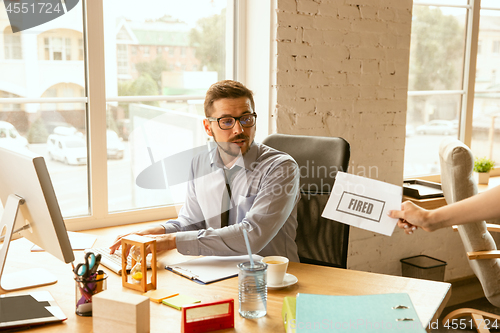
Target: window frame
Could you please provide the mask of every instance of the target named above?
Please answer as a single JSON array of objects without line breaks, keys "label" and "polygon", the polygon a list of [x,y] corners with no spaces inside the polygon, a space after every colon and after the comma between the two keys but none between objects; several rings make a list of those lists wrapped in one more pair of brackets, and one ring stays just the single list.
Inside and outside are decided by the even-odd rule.
[{"label": "window frame", "polygon": [[[88,128],[89,166],[88,172],[89,188],[89,200],[91,211],[89,216],[66,219],[68,230],[81,230],[107,226],[112,226],[124,224],[166,219],[176,217],[181,205],[175,205],[137,209],[121,212],[108,212],[108,188],[107,153],[105,145],[99,144],[106,141],[106,103],[115,101],[152,100],[188,99],[193,99],[193,96],[154,96],[142,97],[138,96],[126,97],[106,97],[105,88],[105,76],[103,0],[83,0],[84,26],[84,35],[86,66],[86,72],[90,74],[86,76]],[[227,58],[234,58],[234,53],[226,57]],[[197,96],[196,99],[204,99],[204,96]],[[232,3],[236,0],[228,0],[228,5]],[[234,48],[228,47],[227,49],[234,52]],[[91,73],[101,73],[98,75],[91,75]]]},{"label": "window frame", "polygon": [[[458,139],[469,147],[471,147],[473,126],[473,110],[475,94],[475,85],[476,69],[479,39],[479,26],[481,9],[486,10],[499,10],[499,8],[488,8],[480,6],[480,0],[469,0],[467,5],[434,4],[432,1],[422,1],[414,0],[413,5],[463,8],[467,9],[467,17],[465,43],[465,50],[463,70],[462,90],[430,91],[408,91],[408,97],[415,96],[441,95],[445,94],[462,95],[462,100],[459,121],[459,134]],[[420,179],[440,182],[440,174],[430,174],[428,175],[406,177],[404,178]],[[493,169],[491,175],[495,176],[500,175],[500,169]],[[480,45],[486,50],[488,46]]]},{"label": "window frame", "polygon": [[[157,207],[138,208],[130,211],[108,212],[108,181],[107,154],[106,145],[101,145],[106,139],[106,106],[108,102],[157,101],[204,99],[204,96],[154,96],[106,97],[105,84],[105,68],[104,15],[103,0],[82,0],[83,30],[83,56],[85,76],[85,97],[64,98],[60,97],[46,98],[2,98],[0,104],[13,103],[85,103],[86,109],[86,117],[88,157],[88,189],[89,215],[64,218],[68,230],[73,231],[166,219],[176,217],[182,205],[173,205]],[[231,54],[226,56],[227,75],[248,85],[250,81],[252,89],[256,95],[262,93],[259,98],[263,124],[261,131],[267,135],[270,114],[265,115],[264,110],[269,110],[271,85],[263,83],[270,83],[269,67],[262,66],[266,72],[257,79],[247,74],[256,74],[248,68],[255,65],[260,59],[246,61],[250,55],[244,54],[248,28],[245,30],[246,18],[250,14],[260,19],[253,20],[253,25],[262,27],[262,3],[260,9],[253,1],[241,0],[227,0],[227,10],[235,14],[226,21],[235,28],[227,34],[226,47]],[[271,41],[270,37],[271,25],[268,29],[269,38],[260,38],[269,65],[271,57],[270,49]],[[274,4],[267,4],[270,18]],[[169,48],[167,52],[174,51],[174,48]],[[63,40],[63,53],[66,46]]]}]

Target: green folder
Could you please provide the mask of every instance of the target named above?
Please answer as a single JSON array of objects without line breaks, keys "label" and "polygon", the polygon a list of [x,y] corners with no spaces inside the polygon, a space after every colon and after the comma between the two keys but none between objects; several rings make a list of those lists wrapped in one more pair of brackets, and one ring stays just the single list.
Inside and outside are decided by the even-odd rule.
[{"label": "green folder", "polygon": [[196,303],[200,303],[201,301],[194,298],[190,296],[182,295],[179,295],[172,297],[162,300],[162,303],[166,305],[174,308],[178,310],[181,310],[183,306],[190,305]]},{"label": "green folder", "polygon": [[373,332],[421,333],[425,331],[408,294],[404,293],[397,294],[386,294],[355,296],[337,296],[306,294],[298,294],[296,304],[296,322],[291,328],[295,328],[297,333],[322,333],[332,331],[353,331],[358,333]]}]

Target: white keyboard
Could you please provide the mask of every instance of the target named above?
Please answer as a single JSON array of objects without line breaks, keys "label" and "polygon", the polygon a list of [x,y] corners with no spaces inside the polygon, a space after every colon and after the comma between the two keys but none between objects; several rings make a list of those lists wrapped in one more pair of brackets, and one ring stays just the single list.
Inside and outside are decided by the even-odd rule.
[{"label": "white keyboard", "polygon": [[[97,255],[97,254],[101,254],[101,264],[114,272],[119,275],[121,275],[122,267],[122,255],[121,250],[116,250],[114,254],[109,254],[109,248],[92,248],[88,249],[85,249],[85,253],[92,252]],[[150,253],[146,258],[147,262],[147,266],[149,270],[151,266],[151,259],[152,255]],[[131,259],[130,254],[127,260],[127,272],[129,272],[131,268]]]}]

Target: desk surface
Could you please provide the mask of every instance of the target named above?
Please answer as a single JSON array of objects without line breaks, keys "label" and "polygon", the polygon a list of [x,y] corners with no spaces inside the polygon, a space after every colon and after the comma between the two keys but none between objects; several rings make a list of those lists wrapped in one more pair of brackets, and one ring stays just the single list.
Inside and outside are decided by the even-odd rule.
[{"label": "desk surface", "polygon": [[[235,329],[226,332],[284,332],[281,316],[282,301],[285,296],[294,296],[298,293],[304,293],[338,295],[355,295],[405,292],[409,294],[422,322],[427,323],[436,319],[443,309],[451,294],[451,285],[446,283],[393,276],[296,263],[290,263],[288,272],[298,277],[298,283],[285,289],[268,291],[268,313],[264,318],[250,320],[241,318],[236,312],[235,319]],[[30,332],[92,332],[92,317],[80,317],[75,314],[75,294],[74,277],[69,264],[65,265],[51,255],[44,252],[30,252],[31,243],[23,239],[11,242],[6,270],[17,271],[22,267],[53,267],[53,273],[59,277],[59,282],[53,285],[37,288],[50,291],[68,318],[63,324],[55,324],[32,328]],[[195,297],[204,302],[227,298],[235,298],[235,311],[238,307],[237,277],[207,285],[200,285],[163,269],[164,265],[178,262],[185,258],[174,250],[158,259],[158,288],[164,288]],[[180,332],[181,312],[161,304],[151,302],[151,332],[162,332],[169,331]],[[117,233],[124,233],[124,227],[89,230],[85,232],[100,236],[95,245],[99,247],[109,245]],[[133,293],[139,293],[122,287],[120,276],[106,270],[109,274],[107,289]],[[81,250],[74,253],[78,261],[84,256]],[[137,230],[137,226],[129,226],[125,229]],[[23,293],[34,289],[27,289]]]}]

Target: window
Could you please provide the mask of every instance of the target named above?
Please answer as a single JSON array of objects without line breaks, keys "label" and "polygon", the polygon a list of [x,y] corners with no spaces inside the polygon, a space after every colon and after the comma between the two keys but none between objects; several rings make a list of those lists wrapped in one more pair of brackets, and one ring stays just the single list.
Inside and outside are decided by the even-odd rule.
[{"label": "window", "polygon": [[[71,60],[71,39],[67,38],[57,37],[44,37],[44,48],[45,60],[53,60],[57,61],[66,60]],[[83,55],[82,58],[83,61]]]},{"label": "window", "polygon": [[[82,17],[86,16],[91,23],[98,7],[93,1],[86,2],[87,12],[83,15],[81,2],[75,8],[48,24],[37,27],[36,43],[29,44],[29,54],[38,54],[38,61],[8,67],[9,71],[0,77],[4,87],[14,82],[38,82],[36,89],[24,87],[24,91],[7,92],[18,99],[17,103],[0,103],[0,109],[19,105],[10,115],[19,134],[30,142],[29,148],[45,156],[62,212],[70,230],[162,218],[177,215],[174,204],[184,201],[183,185],[160,189],[148,189],[137,186],[135,180],[138,174],[155,163],[175,153],[205,144],[206,136],[201,125],[204,95],[209,85],[218,80],[233,77],[234,45],[226,44],[234,29],[225,18],[233,18],[234,2],[225,0],[195,0],[185,3],[169,0],[161,0],[161,7],[156,0],[144,0],[145,11],[139,11],[132,0],[111,0],[104,3],[104,25],[83,24]],[[212,50],[207,53],[200,52],[187,63],[186,69],[206,67],[206,72],[180,71],[180,54],[173,51],[177,48],[202,47]],[[59,154],[66,147],[65,142],[84,142],[84,154],[73,158]],[[88,59],[94,66],[87,66],[91,80],[103,80],[93,85],[85,86],[85,63]],[[160,47],[173,56],[169,61],[156,56]],[[106,70],[106,82],[101,72],[92,72],[100,61]],[[206,30],[199,20],[211,23],[216,29]],[[126,66],[137,70],[128,72],[128,77],[122,76]],[[105,38],[104,49],[94,41]],[[93,95],[92,102],[86,99],[87,90]],[[139,46],[141,51],[133,57],[129,57]],[[175,71],[170,70],[177,62],[179,66]],[[27,102],[26,98],[35,99],[36,103]],[[191,40],[190,35],[196,36],[198,40]],[[50,29],[61,25],[64,29]],[[81,152],[81,147],[71,147]]]},{"label": "window", "polygon": [[[204,117],[203,102],[206,90],[214,82],[227,77],[225,72],[226,56],[232,56],[226,45],[226,13],[227,0],[177,2],[169,0],[170,6],[144,6],[151,9],[138,13],[133,6],[121,5],[123,1],[111,0],[113,11],[105,12],[104,20],[114,20],[115,16],[129,18],[122,22],[122,30],[128,31],[130,42],[141,46],[143,53],[133,58],[123,52],[124,61],[136,69],[128,79],[107,78],[106,86],[114,85],[118,90],[107,90],[107,127],[122,139],[123,158],[109,158],[108,163],[108,210],[113,213],[136,209],[152,208],[184,202],[185,188],[184,184],[154,190],[137,186],[135,180],[139,174],[159,163],[168,156],[206,144],[207,137],[201,124]],[[189,47],[209,48],[210,52],[188,60],[185,53]],[[106,67],[121,67],[120,56],[118,62],[105,55]],[[191,69],[203,64],[207,66],[207,72],[192,73]],[[124,46],[117,46],[117,53]],[[106,36],[114,31],[105,31]],[[176,48],[182,50],[178,53],[174,52]],[[139,101],[135,96],[143,96]],[[188,100],[184,95],[192,96]]]},{"label": "window", "polygon": [[[500,17],[500,8],[497,3],[484,0],[480,9],[477,2],[449,5],[443,1],[434,1],[426,2],[414,1],[410,57],[408,104],[404,174],[405,178],[426,175],[439,174],[438,142],[449,136],[458,138],[471,147],[475,156],[494,155],[492,146],[500,144],[500,135],[495,135],[500,129],[500,124],[495,121],[500,95],[500,88],[497,83],[496,73],[500,68],[500,64],[495,54],[500,54],[500,28],[496,25]],[[480,11],[480,21],[476,22],[472,11]],[[479,25],[478,35],[468,34],[474,27]],[[468,84],[469,78],[475,79],[475,84]],[[500,162],[500,153],[496,159]],[[469,53],[476,49],[476,54]]]},{"label": "window", "polygon": [[12,33],[10,26],[4,29],[3,37],[4,43],[4,55],[5,59],[22,59],[21,35],[17,33],[17,34]]},{"label": "window", "polygon": [[117,61],[118,75],[123,74],[127,75],[129,73],[128,62],[128,50],[127,45],[119,44],[117,44]]},{"label": "window", "polygon": [[466,21],[467,9],[463,8],[421,5],[414,1],[410,56],[409,86],[406,137],[404,177],[409,177],[428,174],[439,173],[438,148],[436,141],[448,136],[457,136],[461,105],[462,105],[463,65],[465,54]]},{"label": "window", "polygon": [[494,42],[493,40],[492,47],[492,53],[497,55],[500,54],[500,40],[495,40]]},{"label": "window", "polygon": [[84,39],[80,38],[78,40],[78,60],[81,61],[84,59],[84,53],[83,40]]},{"label": "window", "polygon": [[[86,99],[84,94],[85,82],[82,7],[79,3],[75,8],[51,22],[26,31],[21,31],[12,35],[19,41],[23,41],[23,52],[28,55],[15,63],[5,63],[1,59],[2,73],[0,77],[0,84],[13,90],[0,93],[0,118],[13,126],[9,135],[18,142],[27,142],[29,149],[45,157],[46,162],[62,213],[65,218],[90,215],[88,176],[88,168],[85,163],[87,151],[86,147],[77,150],[86,156],[82,163],[73,164],[73,152],[67,152],[63,155],[56,155],[53,150],[49,150],[49,135],[69,137],[78,136],[82,141],[87,132]],[[11,38],[9,26],[0,38],[4,40]],[[4,97],[16,99],[15,103],[1,103]],[[67,27],[53,30],[54,26]]]},{"label": "window", "polygon": [[500,102],[500,79],[498,74],[500,71],[500,63],[499,59],[500,51],[500,28],[497,23],[500,21],[500,7],[498,2],[490,3],[486,1],[482,1],[481,17],[479,24],[479,38],[483,40],[489,40],[492,45],[492,53],[486,53],[481,55],[477,62],[477,71],[485,74],[480,77],[478,76],[475,82],[475,90],[472,123],[471,148],[475,156],[480,157],[488,157],[494,160],[497,164],[500,163],[500,119],[498,119],[498,114]]}]

